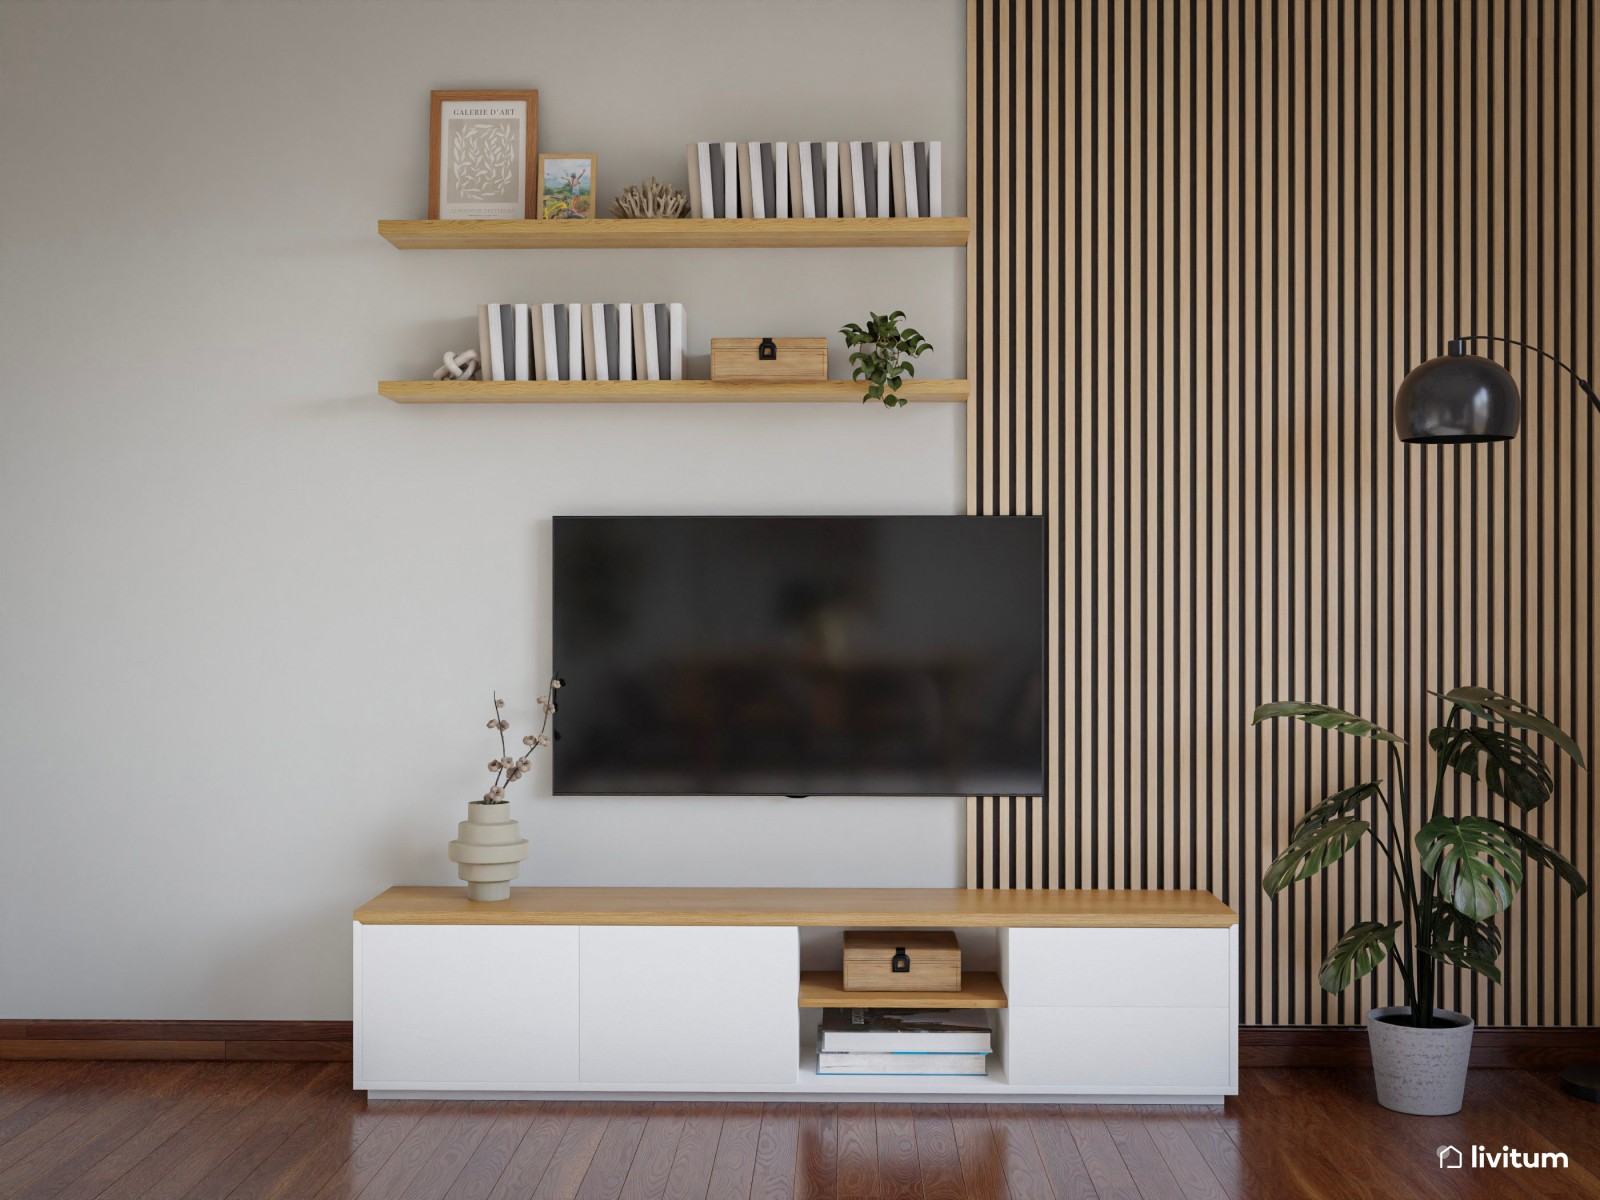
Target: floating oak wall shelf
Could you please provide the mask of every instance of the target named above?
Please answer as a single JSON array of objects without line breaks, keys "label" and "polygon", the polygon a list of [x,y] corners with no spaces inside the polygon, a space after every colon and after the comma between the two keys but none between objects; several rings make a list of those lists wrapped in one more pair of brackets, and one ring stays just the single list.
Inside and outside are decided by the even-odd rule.
[{"label": "floating oak wall shelf", "polygon": [[[717,402],[861,402],[864,384],[848,380],[768,383],[763,382],[692,380],[670,381],[458,381],[404,380],[380,382],[378,393],[398,403],[435,404],[612,403]],[[966,379],[928,379],[909,381],[900,391],[907,399],[918,404],[932,402],[965,403],[971,389]]]},{"label": "floating oak wall shelf", "polygon": [[379,234],[399,249],[525,249],[930,247],[966,247],[970,222],[964,217],[943,218],[687,219],[600,219],[573,221],[510,220],[379,220]]}]

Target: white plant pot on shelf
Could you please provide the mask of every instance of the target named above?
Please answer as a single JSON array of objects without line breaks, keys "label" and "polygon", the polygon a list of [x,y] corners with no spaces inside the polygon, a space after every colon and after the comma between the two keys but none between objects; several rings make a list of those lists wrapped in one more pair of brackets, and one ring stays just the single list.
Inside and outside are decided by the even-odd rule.
[{"label": "white plant pot on shelf", "polygon": [[510,819],[510,804],[475,801],[468,804],[468,820],[458,823],[458,838],[449,844],[448,857],[458,865],[458,875],[467,885],[468,899],[480,901],[502,901],[510,898],[510,881],[518,876],[520,862],[528,857],[528,841],[520,836],[517,822]]}]

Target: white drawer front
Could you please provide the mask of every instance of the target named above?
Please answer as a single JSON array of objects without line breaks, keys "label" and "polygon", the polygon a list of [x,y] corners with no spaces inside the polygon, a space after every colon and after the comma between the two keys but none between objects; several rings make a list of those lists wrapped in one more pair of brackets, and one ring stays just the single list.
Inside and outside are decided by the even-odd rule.
[{"label": "white drawer front", "polygon": [[576,1082],[579,1077],[579,929],[574,926],[367,926],[360,927],[360,1002],[357,1014],[359,1084],[522,1084]]},{"label": "white drawer front", "polygon": [[798,930],[792,927],[666,927],[606,926],[582,929],[582,1080],[622,1087],[671,1085],[689,1088],[698,1085],[795,1082],[798,1072]]},{"label": "white drawer front", "polygon": [[1119,1007],[1226,1007],[1230,1002],[1230,929],[1055,929],[1015,928],[1001,931],[1001,956],[1008,1002],[1014,1006]]},{"label": "white drawer front", "polygon": [[1220,1008],[1011,1008],[1001,1011],[1006,1075],[1011,1084],[1059,1085],[1085,1091],[1141,1088],[1191,1088],[1198,1092],[1217,1093],[1233,1091],[1231,1040],[1236,1034],[1228,1011]]}]

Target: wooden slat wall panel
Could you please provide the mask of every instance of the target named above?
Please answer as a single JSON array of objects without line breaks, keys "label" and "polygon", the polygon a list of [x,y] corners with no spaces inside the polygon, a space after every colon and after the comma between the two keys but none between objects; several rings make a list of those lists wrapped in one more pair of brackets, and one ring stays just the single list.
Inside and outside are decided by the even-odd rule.
[{"label": "wooden slat wall panel", "polygon": [[[1594,668],[1595,463],[1600,427],[1564,375],[1527,353],[1494,348],[1525,390],[1525,429],[1509,446],[1405,449],[1392,438],[1389,397],[1404,374],[1459,331],[1521,336],[1592,372],[1600,371],[1600,308],[1595,304],[1597,101],[1590,63],[1600,58],[1595,0],[1098,0],[973,0],[969,7],[969,346],[968,511],[1045,514],[1051,531],[1048,795],[1042,798],[981,797],[968,806],[968,883],[982,887],[1208,887],[1242,912],[1241,1017],[1249,1024],[1349,1023],[1398,994],[1391,972],[1330,997],[1314,981],[1320,956],[1350,920],[1387,913],[1394,896],[1370,845],[1322,878],[1265,903],[1256,882],[1296,815],[1315,797],[1383,769],[1374,748],[1283,723],[1250,729],[1253,706],[1277,698],[1321,699],[1369,715],[1409,736],[1412,777],[1423,782],[1421,740],[1434,716],[1423,689],[1482,682],[1529,701],[1600,755]],[[1444,999],[1490,1025],[1597,1024],[1594,903],[1537,872],[1505,925],[1506,986],[1451,973]],[[1597,874],[1593,779],[1562,758],[1557,801],[1527,826]],[[1499,814],[1504,802],[1460,788],[1461,805]]]}]

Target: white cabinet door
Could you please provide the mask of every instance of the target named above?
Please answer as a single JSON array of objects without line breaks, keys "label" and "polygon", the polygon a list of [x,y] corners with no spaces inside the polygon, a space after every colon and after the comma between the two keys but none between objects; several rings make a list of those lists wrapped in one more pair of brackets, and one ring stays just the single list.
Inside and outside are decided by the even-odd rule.
[{"label": "white cabinet door", "polygon": [[1019,1085],[1056,1085],[1075,1091],[1108,1093],[1143,1090],[1218,1093],[1232,1092],[1230,1043],[1236,1034],[1229,1011],[1219,1008],[1075,1008],[1029,1007],[1002,1009],[1002,1034],[1007,1082]]},{"label": "white cabinet door", "polygon": [[356,1086],[381,1089],[412,1085],[524,1085],[577,1082],[579,1075],[579,929],[575,926],[437,926],[357,925]]},{"label": "white cabinet door", "polygon": [[699,1086],[796,1082],[798,1071],[798,929],[791,927],[703,927],[585,926],[582,931],[582,1079],[585,1083],[692,1090]]},{"label": "white cabinet door", "polygon": [[1002,981],[1011,1006],[1130,1007],[1227,1007],[1231,996],[1230,950],[1233,934],[1232,929],[1112,928],[1053,929],[1017,928],[1001,931]]}]

